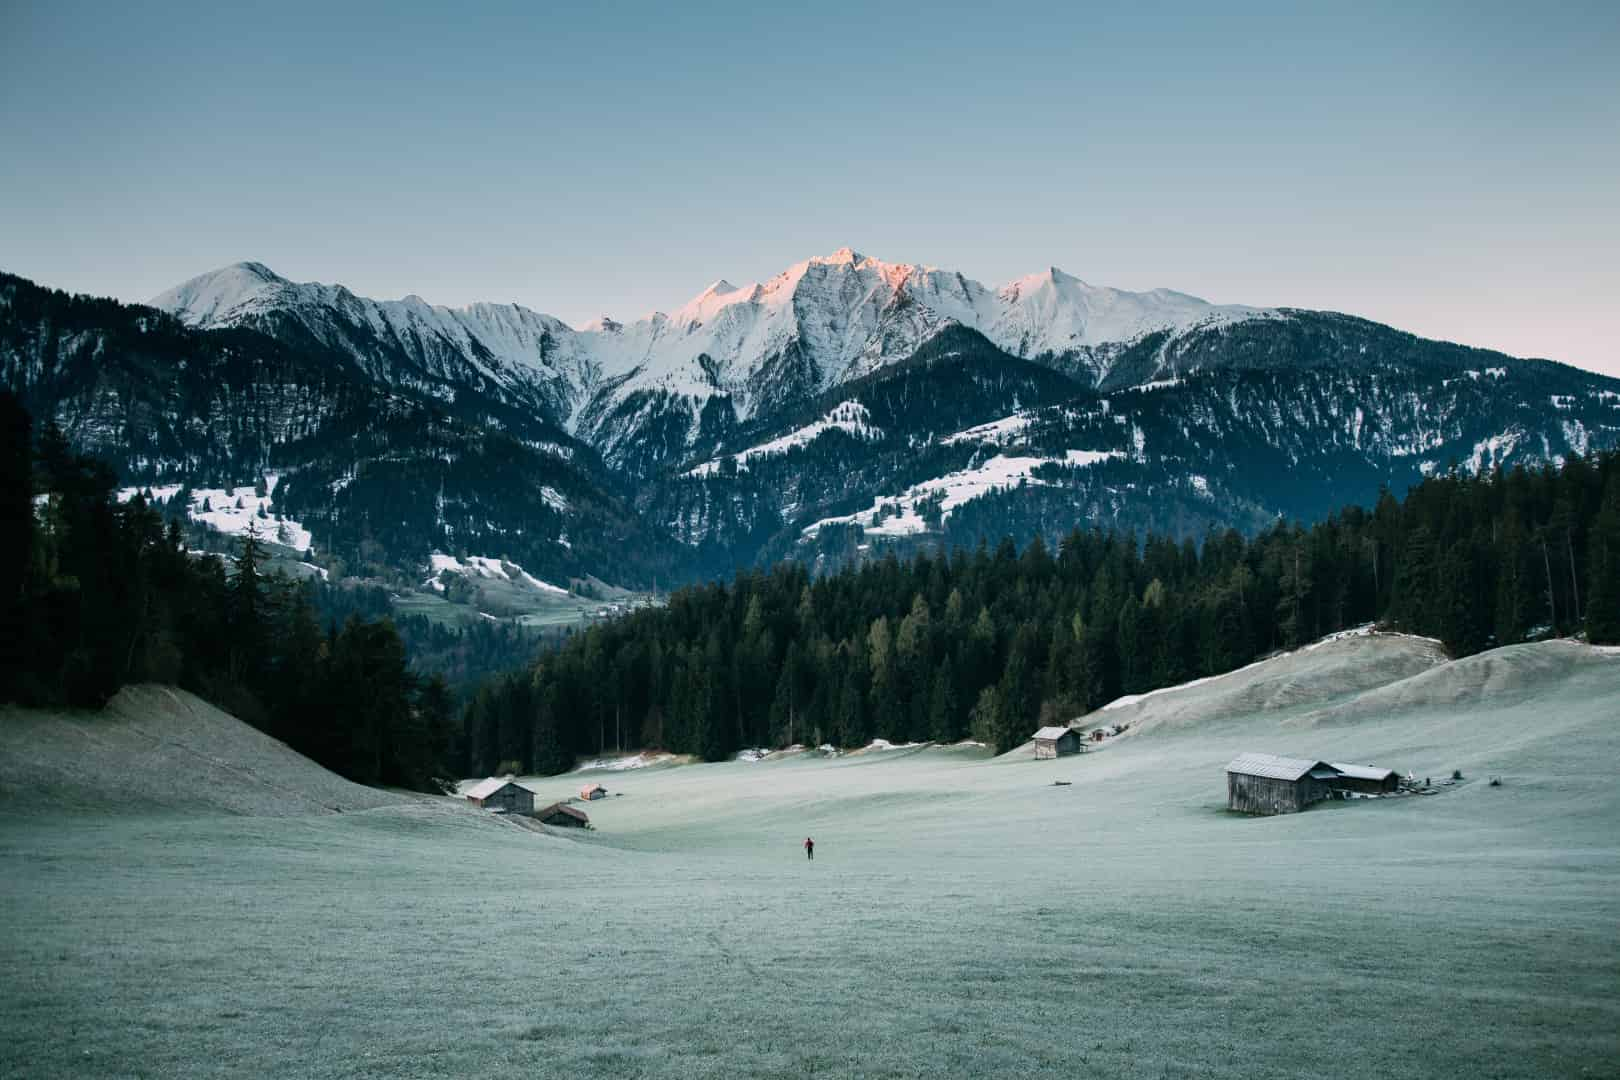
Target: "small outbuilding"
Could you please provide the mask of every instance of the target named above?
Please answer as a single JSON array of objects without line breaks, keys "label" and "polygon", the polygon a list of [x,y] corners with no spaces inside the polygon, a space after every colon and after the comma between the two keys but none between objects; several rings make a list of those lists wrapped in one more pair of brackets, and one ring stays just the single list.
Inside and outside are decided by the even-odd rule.
[{"label": "small outbuilding", "polygon": [[587,801],[591,801],[603,798],[608,794],[607,789],[602,784],[590,784],[580,788],[580,798]]},{"label": "small outbuilding", "polygon": [[509,780],[498,778],[490,778],[479,783],[466,792],[466,798],[479,807],[493,811],[530,814],[534,808],[534,792]]},{"label": "small outbuilding", "polygon": [[1316,760],[1290,758],[1261,753],[1244,753],[1227,765],[1229,809],[1246,813],[1268,815],[1301,811],[1313,803],[1328,798],[1334,784],[1342,775],[1332,764]]},{"label": "small outbuilding", "polygon": [[559,802],[535,811],[533,816],[543,824],[560,827],[586,827],[589,823],[588,817],[583,811],[565,803]]},{"label": "small outbuilding", "polygon": [[1036,758],[1053,758],[1081,752],[1083,746],[1080,733],[1074,729],[1064,726],[1049,726],[1040,728],[1034,735],[1034,753]]},{"label": "small outbuilding", "polygon": [[1329,783],[1336,790],[1368,794],[1386,794],[1398,791],[1400,776],[1395,770],[1373,766],[1344,763],[1332,763],[1332,767],[1340,773],[1339,778]]}]

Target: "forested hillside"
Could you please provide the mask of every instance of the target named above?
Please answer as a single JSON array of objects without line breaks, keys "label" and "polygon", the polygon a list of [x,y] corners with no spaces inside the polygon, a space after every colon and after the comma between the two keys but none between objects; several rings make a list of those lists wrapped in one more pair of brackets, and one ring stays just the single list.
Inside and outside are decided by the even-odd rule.
[{"label": "forested hillside", "polygon": [[1347,507],[1310,528],[1280,523],[1249,540],[1235,530],[1212,532],[1200,543],[1090,531],[1072,531],[1054,553],[1039,538],[1019,552],[1012,543],[880,561],[816,579],[795,563],[676,593],[668,606],[590,629],[535,666],[486,686],[465,712],[467,771],[477,775],[511,760],[536,771],[562,771],[579,755],[614,746],[653,746],[718,759],[743,747],[799,742],[859,746],[871,739],[955,741],[970,736],[1003,751],[1023,741],[1040,722],[1064,722],[1116,697],[1222,672],[1337,630],[1376,621],[1441,640],[1454,656],[1543,636],[1586,632],[1593,642],[1620,642],[1620,452],[1570,458],[1562,467],[1429,478],[1399,500],[1386,492],[1373,508]]},{"label": "forested hillside", "polygon": [[151,681],[183,686],[352,780],[432,789],[450,761],[454,704],[443,678],[421,678],[408,671],[405,645],[391,622],[353,617],[323,630],[307,586],[262,574],[263,548],[250,534],[233,560],[186,552],[177,522],[168,524],[139,495],[122,505],[114,499],[115,476],[105,463],[72,453],[61,431],[50,424],[34,446],[30,417],[14,396],[0,392],[0,495],[8,505],[0,520],[0,701],[99,708],[123,685]]}]

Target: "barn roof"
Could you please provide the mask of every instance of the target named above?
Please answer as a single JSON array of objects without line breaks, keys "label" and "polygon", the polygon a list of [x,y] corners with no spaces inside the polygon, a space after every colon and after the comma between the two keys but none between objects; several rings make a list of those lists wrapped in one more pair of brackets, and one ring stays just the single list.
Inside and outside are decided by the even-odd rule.
[{"label": "barn roof", "polygon": [[1346,777],[1357,779],[1381,781],[1395,774],[1394,770],[1380,767],[1342,763],[1331,763],[1331,767],[1337,770]]},{"label": "barn roof", "polygon": [[484,799],[494,794],[509,784],[520,787],[510,780],[502,778],[490,778],[480,782],[465,792],[466,797],[472,799]]},{"label": "barn roof", "polygon": [[1337,767],[1318,760],[1290,758],[1261,753],[1246,753],[1238,755],[1226,768],[1226,772],[1290,781],[1297,781],[1308,774],[1319,779],[1325,779],[1339,774]]},{"label": "barn roof", "polygon": [[597,790],[606,791],[605,786],[599,783],[593,783],[582,786],[581,790],[583,792],[587,792]]},{"label": "barn roof", "polygon": [[583,822],[588,820],[588,816],[582,811],[568,804],[560,802],[543,808],[535,812],[534,816],[542,819],[556,813],[561,813]]},{"label": "barn roof", "polygon": [[1046,726],[1041,728],[1034,734],[1033,738],[1041,741],[1055,740],[1069,733],[1072,729],[1066,726]]}]

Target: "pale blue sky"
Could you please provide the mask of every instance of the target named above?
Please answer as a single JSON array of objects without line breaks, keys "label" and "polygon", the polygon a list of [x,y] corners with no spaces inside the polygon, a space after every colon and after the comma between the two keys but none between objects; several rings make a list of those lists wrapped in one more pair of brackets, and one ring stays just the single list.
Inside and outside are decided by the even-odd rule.
[{"label": "pale blue sky", "polygon": [[763,3],[718,7],[605,5],[91,4],[0,2],[0,267],[60,287],[139,300],[217,265],[254,258],[297,280],[337,281],[384,299],[415,292],[435,302],[516,301],[573,321],[673,309],[719,276],[740,284],[846,245],[883,259],[945,265],[992,284],[1055,264],[1092,282],[1129,288],[1172,287],[1219,301],[1342,309],[1434,336],[1620,373],[1620,4],[1353,6],[1062,5]]}]

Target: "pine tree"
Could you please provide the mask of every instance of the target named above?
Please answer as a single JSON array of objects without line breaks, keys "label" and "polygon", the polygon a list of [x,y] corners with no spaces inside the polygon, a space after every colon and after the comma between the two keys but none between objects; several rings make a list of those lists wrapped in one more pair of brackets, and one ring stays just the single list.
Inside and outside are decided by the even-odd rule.
[{"label": "pine tree", "polygon": [[934,741],[943,743],[956,742],[960,737],[958,730],[956,694],[954,680],[948,664],[941,664],[935,673],[931,685],[929,699],[929,723],[928,736]]},{"label": "pine tree", "polygon": [[230,674],[233,681],[253,687],[257,685],[266,649],[267,604],[265,586],[259,569],[264,555],[256,527],[251,524],[243,534],[240,550],[234,562],[234,573],[230,584],[231,611],[229,622],[231,638],[231,661]]},{"label": "pine tree", "polygon": [[1593,523],[1589,548],[1589,583],[1585,623],[1589,641],[1594,644],[1620,644],[1620,470],[1616,470],[1605,485],[1601,506]]},{"label": "pine tree", "polygon": [[18,700],[22,693],[22,683],[29,666],[31,630],[29,614],[29,572],[34,560],[35,532],[33,498],[31,419],[14,394],[0,391],[0,498],[4,504],[0,509],[0,703]]}]

